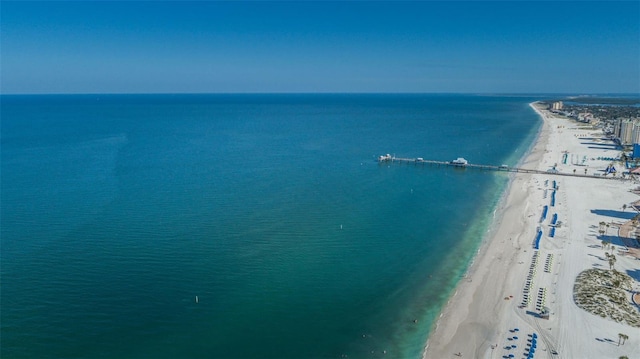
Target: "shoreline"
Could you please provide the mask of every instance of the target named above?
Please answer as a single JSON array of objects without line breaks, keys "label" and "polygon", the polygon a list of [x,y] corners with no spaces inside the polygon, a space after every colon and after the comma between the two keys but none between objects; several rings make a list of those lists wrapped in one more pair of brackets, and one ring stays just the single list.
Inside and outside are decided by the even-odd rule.
[{"label": "shoreline", "polygon": [[[612,217],[634,215],[618,209],[635,199],[628,190],[638,184],[631,181],[605,181],[592,177],[556,177],[541,173],[514,173],[497,206],[487,232],[475,256],[434,323],[422,353],[422,358],[474,358],[527,357],[527,339],[537,338],[540,352],[536,357],[563,358],[583,357],[640,356],[639,337],[633,340],[635,346],[618,346],[614,349],[601,343],[617,342],[617,333],[631,333],[637,329],[589,313],[577,307],[573,300],[573,286],[577,275],[588,268],[610,269],[603,260],[602,237],[597,234],[597,224],[601,221],[613,221]],[[590,171],[597,175],[608,163],[599,157],[610,156],[611,146],[594,146],[605,141],[600,130],[564,119],[536,107],[537,101],[529,104],[542,122],[535,139],[518,164],[543,171],[555,166],[562,172]],[[616,269],[633,273],[640,265],[619,251]],[[548,217],[542,215],[543,207],[563,222],[561,227],[552,226]],[[539,249],[532,246],[538,232],[542,234]],[[548,307],[549,319],[542,318],[539,313]]]},{"label": "shoreline", "polygon": [[[441,351],[437,351],[435,356],[431,355],[433,343],[438,343],[452,336],[450,332],[455,324],[451,322],[453,310],[465,305],[468,310],[469,302],[463,300],[462,296],[468,297],[476,292],[472,277],[478,276],[480,271],[486,272],[486,266],[495,259],[493,246],[495,246],[502,220],[507,210],[513,207],[509,200],[514,194],[516,181],[523,176],[531,176],[530,174],[512,173],[506,186],[500,197],[484,238],[463,277],[456,287],[437,319],[431,331],[423,350],[422,359],[445,357]],[[540,159],[532,161],[536,149],[545,144],[548,139],[548,124],[532,103],[528,105],[538,114],[538,118],[542,122],[530,146],[518,161],[516,166],[535,163],[534,168],[538,168],[538,163]],[[451,351],[452,354],[460,352]]]}]

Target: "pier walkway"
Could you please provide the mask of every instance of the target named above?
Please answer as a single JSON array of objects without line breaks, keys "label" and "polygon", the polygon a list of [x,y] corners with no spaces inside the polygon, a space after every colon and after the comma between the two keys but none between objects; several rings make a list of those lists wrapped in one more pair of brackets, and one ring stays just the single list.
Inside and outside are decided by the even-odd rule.
[{"label": "pier walkway", "polygon": [[565,176],[600,179],[615,179],[622,180],[623,178],[613,176],[593,175],[577,173],[567,173],[552,169],[547,171],[543,170],[529,169],[516,167],[512,167],[504,165],[498,166],[491,165],[473,164],[466,162],[462,163],[454,161],[448,161],[426,160],[422,158],[405,158],[386,155],[378,157],[378,162],[385,163],[385,162],[394,163],[402,163],[420,165],[427,165],[459,168],[463,168],[509,172],[522,173],[539,174],[559,176]]}]

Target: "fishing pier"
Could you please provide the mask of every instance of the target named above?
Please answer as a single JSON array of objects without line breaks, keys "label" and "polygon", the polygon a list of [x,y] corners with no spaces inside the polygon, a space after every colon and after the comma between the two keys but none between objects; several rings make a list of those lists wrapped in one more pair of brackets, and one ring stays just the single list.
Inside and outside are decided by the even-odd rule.
[{"label": "fishing pier", "polygon": [[472,164],[463,158],[459,158],[452,161],[448,161],[426,160],[420,157],[414,158],[405,158],[392,156],[388,154],[378,157],[378,162],[383,163],[395,163],[421,165],[427,165],[441,167],[449,167],[467,169],[473,169],[497,171],[520,173],[539,174],[561,176],[566,176],[586,178],[611,179],[622,179],[620,178],[590,174],[570,173],[561,172],[553,168],[548,170],[543,170],[529,169],[504,165],[497,166],[493,165]]}]

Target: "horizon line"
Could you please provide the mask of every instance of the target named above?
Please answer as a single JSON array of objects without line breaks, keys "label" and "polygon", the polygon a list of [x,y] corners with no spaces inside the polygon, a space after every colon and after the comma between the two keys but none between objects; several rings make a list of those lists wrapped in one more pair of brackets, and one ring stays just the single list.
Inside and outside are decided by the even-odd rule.
[{"label": "horizon line", "polygon": [[29,92],[4,93],[0,92],[0,96],[27,96],[31,95],[38,96],[53,96],[58,95],[62,96],[71,95],[77,96],[78,95],[358,95],[362,94],[373,95],[521,95],[560,95],[583,96],[613,95],[640,96],[640,92],[541,92],[437,92],[433,91],[417,92],[394,92],[372,91],[351,92],[347,91],[343,92],[338,91],[302,92],[289,92],[284,91],[280,92],[49,92],[39,92],[27,93]]}]

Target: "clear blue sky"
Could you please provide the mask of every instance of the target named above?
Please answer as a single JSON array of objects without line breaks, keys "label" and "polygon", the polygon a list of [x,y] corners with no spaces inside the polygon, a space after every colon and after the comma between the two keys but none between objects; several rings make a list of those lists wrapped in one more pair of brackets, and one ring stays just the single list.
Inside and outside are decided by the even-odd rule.
[{"label": "clear blue sky", "polygon": [[518,93],[529,92],[604,93],[640,92],[640,0],[622,2],[568,1],[434,2],[166,2],[1,2],[1,70],[0,89],[5,93],[275,92],[451,92]]}]

